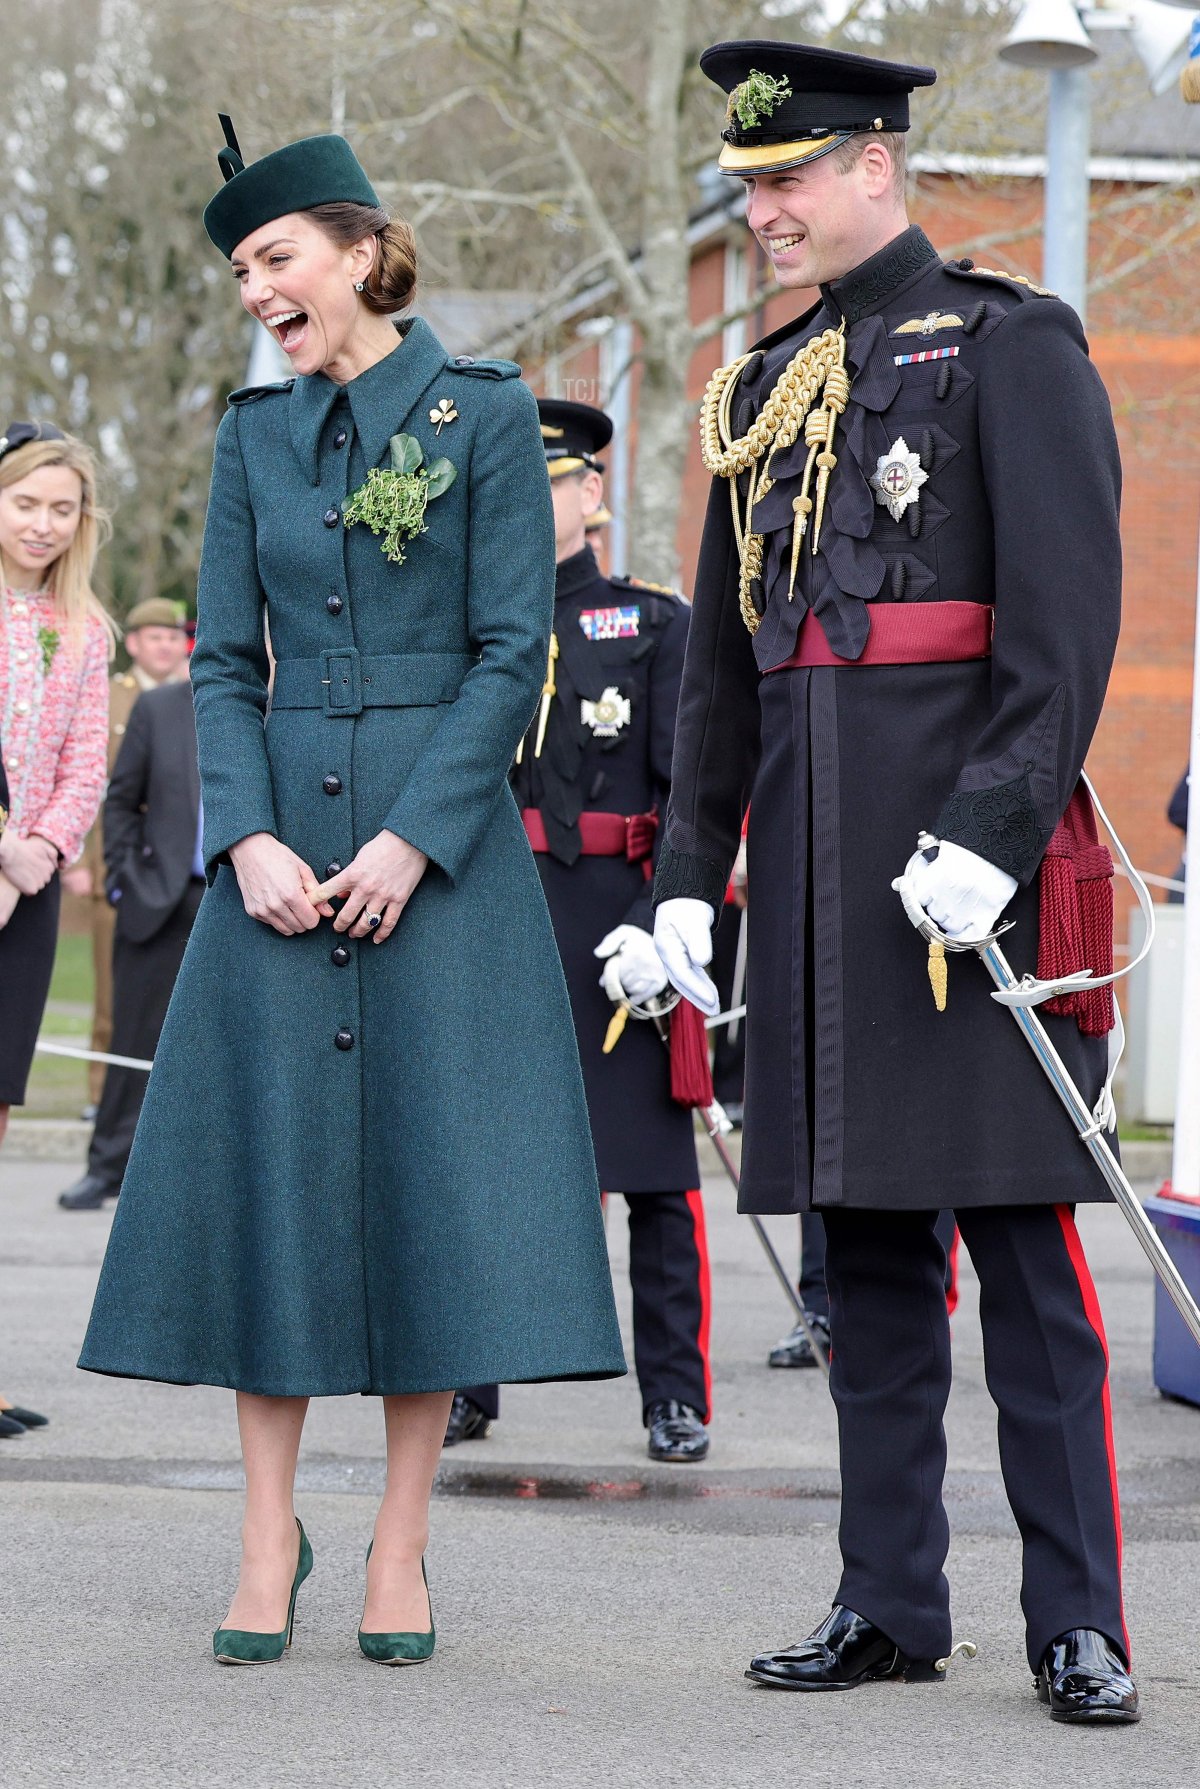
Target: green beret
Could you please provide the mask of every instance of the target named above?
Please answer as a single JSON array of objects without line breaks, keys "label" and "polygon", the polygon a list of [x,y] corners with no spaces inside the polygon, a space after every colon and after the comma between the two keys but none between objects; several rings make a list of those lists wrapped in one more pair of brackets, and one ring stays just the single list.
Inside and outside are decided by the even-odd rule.
[{"label": "green beret", "polygon": [[183,629],[185,625],[175,605],[165,598],[145,599],[133,607],[125,618],[124,627],[126,635],[142,627],[155,626]]},{"label": "green beret", "polygon": [[204,209],[203,220],[206,231],[217,248],[227,257],[245,237],[273,219],[328,203],[351,202],[378,208],[380,201],[348,142],[339,135],[328,134],[304,138],[277,150],[245,167],[230,124],[223,116],[228,146],[219,152],[218,161],[227,182]]}]

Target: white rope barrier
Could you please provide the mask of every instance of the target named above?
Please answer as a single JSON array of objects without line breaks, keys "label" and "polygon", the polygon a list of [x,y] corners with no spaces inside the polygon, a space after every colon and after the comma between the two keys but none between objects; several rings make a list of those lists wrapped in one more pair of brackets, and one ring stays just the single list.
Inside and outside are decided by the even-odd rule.
[{"label": "white rope barrier", "polygon": [[107,1065],[150,1071],[153,1065],[153,1061],[87,1050],[77,1047],[52,1043],[38,1039],[35,1050],[47,1054],[90,1062],[101,1062]]}]

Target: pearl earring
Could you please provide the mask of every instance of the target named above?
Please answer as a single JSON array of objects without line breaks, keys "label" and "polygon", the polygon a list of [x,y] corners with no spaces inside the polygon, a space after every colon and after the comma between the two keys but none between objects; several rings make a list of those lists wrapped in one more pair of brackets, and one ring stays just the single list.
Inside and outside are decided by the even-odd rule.
[{"label": "pearl earring", "polygon": [[364,289],[364,281],[356,281],[354,288],[356,291],[361,293]]}]

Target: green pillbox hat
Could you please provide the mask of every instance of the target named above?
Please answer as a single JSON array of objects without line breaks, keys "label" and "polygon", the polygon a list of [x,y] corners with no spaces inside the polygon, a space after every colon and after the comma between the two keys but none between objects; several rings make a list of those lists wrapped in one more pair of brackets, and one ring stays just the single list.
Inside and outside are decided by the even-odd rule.
[{"label": "green pillbox hat", "polygon": [[378,208],[380,201],[347,140],[332,133],[304,138],[275,151],[246,167],[229,119],[221,115],[228,146],[217,153],[226,183],[205,208],[203,219],[208,236],[227,258],[245,237],[272,219],[327,203],[347,201]]}]

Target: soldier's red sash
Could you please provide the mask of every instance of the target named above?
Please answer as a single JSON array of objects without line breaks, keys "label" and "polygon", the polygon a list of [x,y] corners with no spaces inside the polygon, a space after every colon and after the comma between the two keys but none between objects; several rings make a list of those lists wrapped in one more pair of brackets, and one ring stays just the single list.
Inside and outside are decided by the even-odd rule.
[{"label": "soldier's red sash", "polygon": [[871,604],[870,609],[870,632],[859,659],[846,659],[834,653],[815,614],[809,610],[800,626],[794,653],[766,674],[789,668],[848,667],[967,661],[990,658],[994,611],[992,605],[962,601]]},{"label": "soldier's red sash", "polygon": [[[631,863],[640,863],[651,857],[659,816],[654,812],[629,816],[610,813],[592,812],[581,814],[578,821],[582,855],[623,856]],[[544,854],[548,852],[548,842],[541,813],[535,808],[522,809],[522,819],[532,851]]]}]

